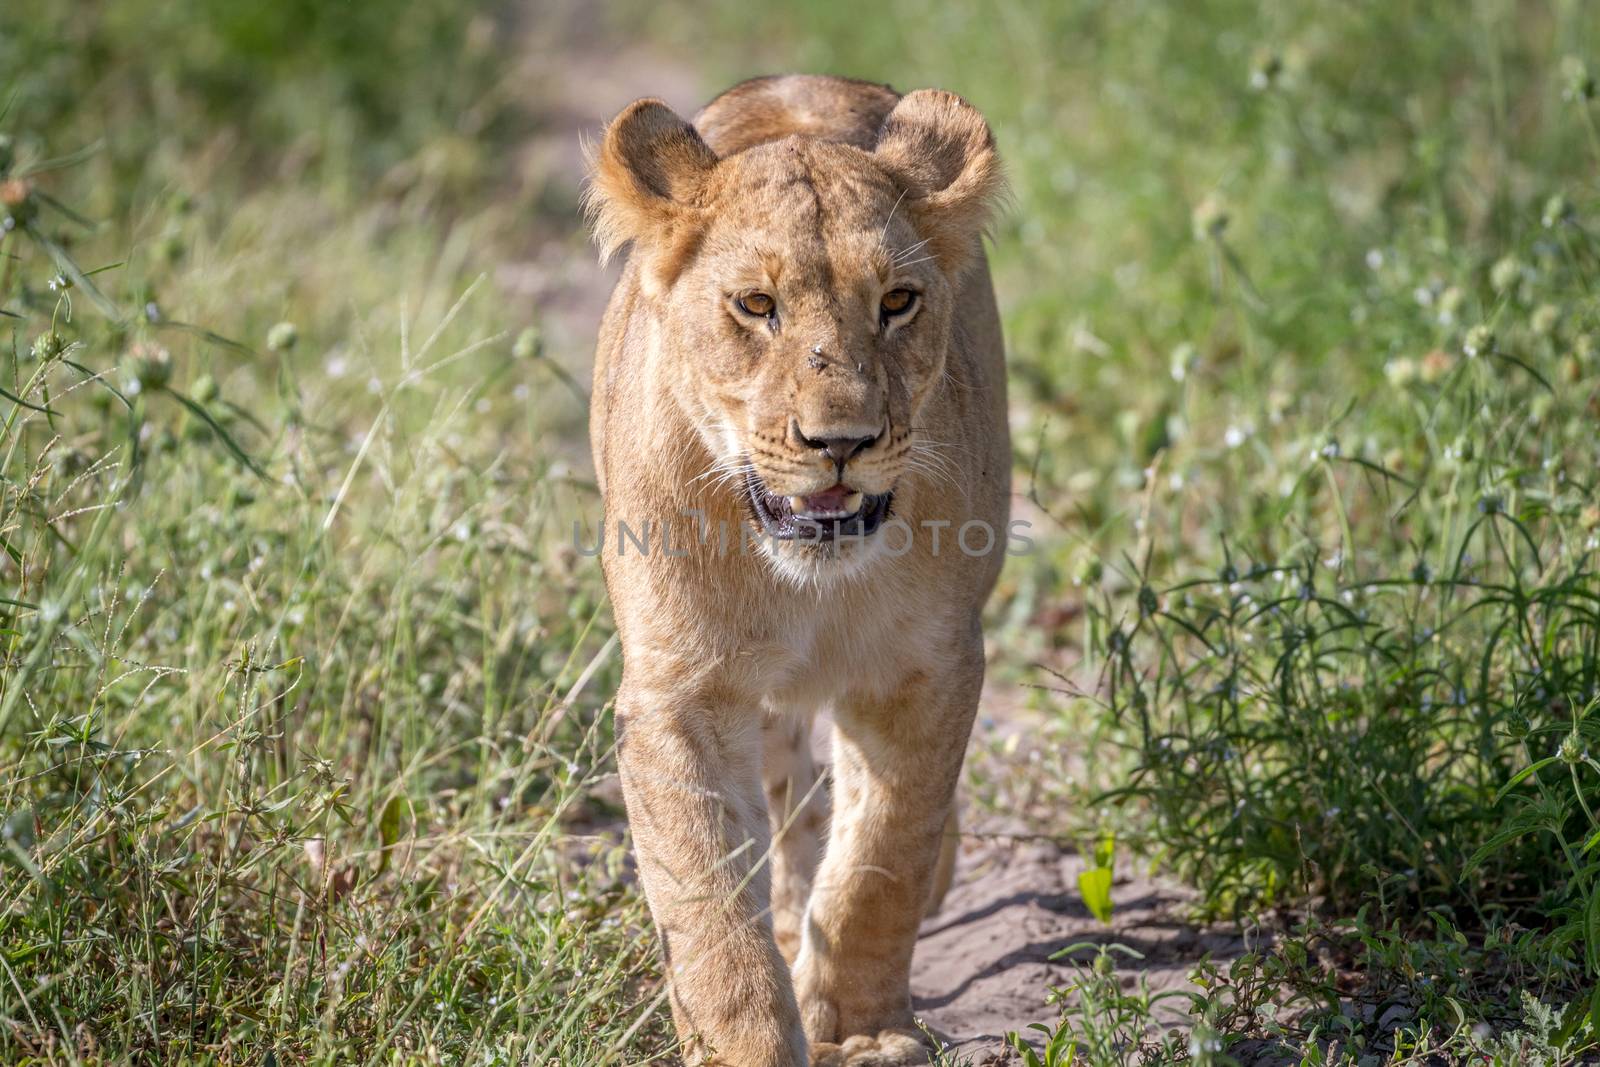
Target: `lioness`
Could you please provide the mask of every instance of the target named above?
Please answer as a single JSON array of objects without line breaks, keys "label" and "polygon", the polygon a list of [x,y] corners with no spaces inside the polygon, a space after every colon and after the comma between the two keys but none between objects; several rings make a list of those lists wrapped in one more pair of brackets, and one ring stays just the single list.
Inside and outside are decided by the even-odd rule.
[{"label": "lioness", "polygon": [[[631,104],[606,129],[592,166],[587,203],[602,257],[632,248],[600,328],[590,430],[605,510],[603,567],[621,638],[624,672],[616,706],[621,778],[643,885],[664,946],[676,1025],[692,1063],[755,1067],[926,1063],[911,1011],[908,971],[920,920],[948,882],[954,844],[953,797],[985,670],[979,614],[1005,555],[1010,472],[1002,336],[980,237],[1001,187],[1001,169],[986,120],[955,94],[795,75],[747,81],[713,100],[690,125],[653,98]],[[807,742],[811,714],[825,705],[833,711],[832,827],[822,852],[825,805]]]}]

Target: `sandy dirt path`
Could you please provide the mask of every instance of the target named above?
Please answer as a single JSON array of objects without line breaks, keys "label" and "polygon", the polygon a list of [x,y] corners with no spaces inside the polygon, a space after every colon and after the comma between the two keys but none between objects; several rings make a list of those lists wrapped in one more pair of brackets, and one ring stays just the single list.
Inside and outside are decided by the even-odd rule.
[{"label": "sandy dirt path", "polygon": [[1003,1041],[1007,1031],[1022,1031],[1032,1021],[1053,1024],[1059,1009],[1045,1004],[1048,989],[1065,984],[1072,968],[1049,957],[1067,945],[1117,943],[1142,953],[1143,960],[1118,959],[1119,980],[1129,989],[1142,978],[1152,991],[1189,988],[1188,973],[1207,952],[1216,960],[1230,960],[1244,951],[1244,942],[1234,931],[1206,931],[1183,921],[1188,894],[1174,885],[1129,874],[1119,876],[1112,889],[1115,911],[1110,926],[1099,922],[1085,909],[1076,887],[1082,859],[1049,843],[1029,842],[1010,845],[968,840],[958,867],[957,879],[942,911],[924,924],[913,965],[913,1000],[918,1016],[966,1062],[978,1067],[1021,1062]]},{"label": "sandy dirt path", "polygon": [[[968,794],[963,805],[963,839],[954,883],[941,911],[924,922],[913,962],[912,986],[915,1010],[925,1025],[946,1043],[958,1062],[976,1067],[1021,1063],[1004,1038],[1017,1031],[1038,1046],[1042,1036],[1026,1029],[1030,1023],[1054,1024],[1061,1009],[1046,1002],[1051,988],[1068,986],[1076,970],[1070,961],[1050,959],[1066,946],[1117,944],[1137,952],[1140,958],[1117,954],[1118,979],[1125,991],[1144,983],[1152,993],[1193,988],[1188,975],[1204,956],[1227,962],[1245,951],[1245,941],[1235,929],[1204,929],[1189,922],[1193,892],[1122,862],[1112,885],[1113,917],[1109,924],[1096,920],[1083,902],[1076,882],[1086,863],[1075,849],[1064,848],[1049,837],[1061,828],[1044,812],[998,812]],[[1049,735],[1018,685],[995,681],[993,670],[983,695],[977,730],[967,759],[967,777],[974,782],[1016,775],[1018,766],[1031,766],[1030,751]],[[1093,946],[1072,954],[1079,962],[1093,958]],[[1178,1017],[1169,1005],[1157,1017],[1176,1022]]]}]

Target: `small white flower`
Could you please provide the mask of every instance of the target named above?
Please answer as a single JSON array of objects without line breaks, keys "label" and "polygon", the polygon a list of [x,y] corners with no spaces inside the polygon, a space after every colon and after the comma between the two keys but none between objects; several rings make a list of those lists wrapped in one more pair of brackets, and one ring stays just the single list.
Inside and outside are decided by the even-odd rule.
[{"label": "small white flower", "polygon": [[1230,425],[1227,429],[1224,436],[1224,441],[1227,447],[1231,449],[1239,447],[1245,441],[1247,434],[1245,430],[1238,426],[1234,425]]},{"label": "small white flower", "polygon": [[1384,260],[1383,254],[1380,249],[1373,248],[1366,253],[1365,260],[1367,266],[1373,270],[1378,270],[1383,266]]}]

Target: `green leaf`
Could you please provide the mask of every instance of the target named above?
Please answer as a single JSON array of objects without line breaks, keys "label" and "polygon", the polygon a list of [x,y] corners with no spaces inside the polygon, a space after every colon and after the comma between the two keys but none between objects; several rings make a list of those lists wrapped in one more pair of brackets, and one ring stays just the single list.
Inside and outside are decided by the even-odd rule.
[{"label": "green leaf", "polygon": [[1093,867],[1085,870],[1078,875],[1077,884],[1084,902],[1094,916],[1103,923],[1110,923],[1112,917],[1113,909],[1110,892],[1112,883],[1112,870],[1107,867]]},{"label": "green leaf", "polygon": [[404,820],[409,813],[410,806],[404,795],[396,794],[390,798],[381,811],[378,822],[379,835],[382,846],[379,857],[378,872],[382,873],[388,866],[393,848],[401,839]]},{"label": "green leaf", "polygon": [[202,405],[183,394],[169,388],[165,391],[204,422],[221,441],[227,450],[245,467],[260,478],[265,479],[267,475],[224,428],[216,421]]},{"label": "green leaf", "polygon": [[52,409],[35,405],[0,387],[0,396],[30,410],[54,416],[60,414]]},{"label": "green leaf", "polygon": [[1507,844],[1515,840],[1519,840],[1540,829],[1536,820],[1519,817],[1513,820],[1494,834],[1474,852],[1465,865],[1464,872],[1469,874]]},{"label": "green leaf", "polygon": [[247,346],[208,329],[188,323],[166,319],[152,324],[155,328],[165,330],[169,329],[189,333],[217,346],[239,353],[254,356],[255,352]]},{"label": "green leaf", "polygon": [[1581,998],[1573,1000],[1564,1011],[1562,1024],[1555,1034],[1554,1043],[1557,1048],[1564,1049],[1586,1021],[1589,1023],[1597,1005],[1600,1005],[1600,985],[1597,985],[1587,1011],[1581,1004]]},{"label": "green leaf", "polygon": [[1502,786],[1495,796],[1494,803],[1498,804],[1509,792],[1528,777],[1544,767],[1555,762],[1560,757],[1552,756],[1541,759],[1518,772]]},{"label": "green leaf", "polygon": [[1586,936],[1585,941],[1585,951],[1588,956],[1591,972],[1600,973],[1600,886],[1592,889],[1587,903],[1585,919]]},{"label": "green leaf", "polygon": [[[1044,1067],[1043,1063],[1038,1056],[1017,1031],[1009,1031],[1007,1035],[1007,1040],[1014,1050],[1023,1057],[1026,1067]],[[1037,1023],[1031,1023],[1028,1028],[1042,1031],[1048,1036],[1050,1032],[1049,1028]]]},{"label": "green leaf", "polygon": [[1115,850],[1115,835],[1105,832],[1096,844],[1094,851],[1094,859],[1096,867],[1112,868]]}]

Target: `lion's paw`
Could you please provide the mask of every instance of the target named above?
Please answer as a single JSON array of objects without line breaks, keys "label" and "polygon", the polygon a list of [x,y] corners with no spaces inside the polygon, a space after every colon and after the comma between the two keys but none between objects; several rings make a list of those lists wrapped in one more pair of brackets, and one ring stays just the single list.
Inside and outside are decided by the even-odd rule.
[{"label": "lion's paw", "polygon": [[811,1051],[812,1067],[909,1067],[913,1065],[923,1065],[929,1062],[925,1044],[920,1033],[909,1029],[882,1030],[876,1037],[857,1035],[848,1038],[841,1044],[822,1042],[814,1044]]}]

